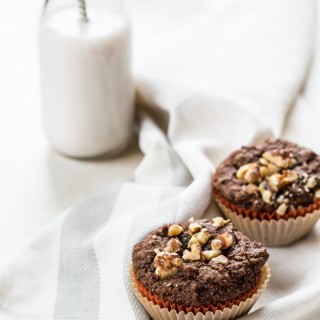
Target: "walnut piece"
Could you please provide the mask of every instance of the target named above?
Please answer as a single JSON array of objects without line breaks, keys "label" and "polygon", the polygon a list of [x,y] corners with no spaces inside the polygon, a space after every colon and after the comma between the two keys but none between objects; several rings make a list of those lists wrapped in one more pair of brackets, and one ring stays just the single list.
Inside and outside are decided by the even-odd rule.
[{"label": "walnut piece", "polygon": [[211,246],[212,250],[216,250],[220,251],[224,245],[223,241],[219,239],[215,238],[217,239],[213,239],[211,242]]},{"label": "walnut piece", "polygon": [[263,178],[267,177],[270,173],[270,172],[266,166],[262,166],[259,168],[260,174],[260,176]]},{"label": "walnut piece", "polygon": [[[217,235],[215,239],[220,240],[222,242],[222,246],[221,249],[224,250],[231,246],[232,242],[233,242],[233,238],[232,235],[227,232],[224,233],[220,235]],[[211,244],[212,246],[212,243]]]},{"label": "walnut piece", "polygon": [[285,214],[287,209],[287,205],[283,203],[277,208],[276,213],[279,213],[277,214],[281,215]]},{"label": "walnut piece", "polygon": [[228,219],[226,220],[221,217],[217,217],[212,219],[213,221],[212,227],[213,225],[213,227],[217,227],[218,228],[223,226],[229,223],[230,221],[230,219]]},{"label": "walnut piece", "polygon": [[178,267],[182,266],[183,264],[183,260],[177,255],[179,254],[162,251],[155,249],[154,251],[157,253],[154,259],[154,267],[156,268],[155,273],[158,276],[162,279],[175,275],[178,271]]},{"label": "walnut piece", "polygon": [[260,179],[260,174],[259,165],[257,163],[253,163],[249,168],[247,171],[244,176],[244,180],[249,183],[257,183]]},{"label": "walnut piece", "polygon": [[224,265],[228,264],[228,258],[223,255],[220,255],[212,259],[212,261],[220,263]]},{"label": "walnut piece", "polygon": [[200,231],[201,230],[201,226],[200,224],[196,222],[192,222],[192,224],[191,222],[188,228],[190,234],[194,234]]},{"label": "walnut piece", "polygon": [[241,180],[244,180],[249,183],[255,183],[259,181],[260,179],[260,174],[259,165],[256,163],[250,163],[244,165],[239,168],[236,174],[236,177]]},{"label": "walnut piece", "polygon": [[183,227],[177,224],[174,224],[170,226],[168,230],[168,236],[171,237],[180,235],[183,231]]},{"label": "walnut piece", "polygon": [[182,259],[186,261],[197,261],[201,259],[201,246],[198,244],[193,244],[191,247],[191,251],[187,250],[184,250],[183,254]]},{"label": "walnut piece", "polygon": [[249,194],[251,195],[252,194],[257,194],[258,189],[257,185],[253,184],[249,184],[244,186],[242,187],[244,187],[244,191]]},{"label": "walnut piece", "polygon": [[164,250],[164,251],[174,253],[180,250],[181,246],[181,242],[177,239],[173,238],[171,238],[167,244],[165,249]]},{"label": "walnut piece", "polygon": [[284,186],[292,183],[298,179],[298,175],[294,171],[288,170],[283,170],[281,174],[280,173],[276,173],[272,175],[268,178],[268,182],[271,187],[275,189],[275,191]]},{"label": "walnut piece", "polygon": [[306,185],[309,189],[314,189],[312,188],[316,187],[317,183],[316,177],[314,176],[312,176],[308,178]]},{"label": "walnut piece", "polygon": [[206,250],[202,252],[204,253],[203,254],[205,258],[205,259],[209,261],[218,256],[221,255],[221,251],[217,250]]},{"label": "walnut piece", "polygon": [[188,248],[192,248],[190,247],[194,244],[198,244],[201,246],[207,243],[208,239],[209,241],[210,234],[206,228],[204,228],[199,232],[194,234],[189,241],[188,246]]},{"label": "walnut piece", "polygon": [[157,267],[155,271],[155,274],[162,279],[165,279],[173,276],[178,272],[178,268],[174,267],[170,269],[161,268]]},{"label": "walnut piece", "polygon": [[315,191],[314,197],[315,199],[319,199],[320,197],[320,189],[319,189]]},{"label": "walnut piece", "polygon": [[270,190],[266,189],[264,183],[262,183],[260,184],[258,189],[261,194],[263,201],[270,204],[271,203],[272,193]]},{"label": "walnut piece", "polygon": [[262,157],[273,164],[280,168],[290,168],[296,165],[297,163],[297,161],[293,158],[288,157],[284,158],[280,155],[275,154],[271,151],[266,151],[268,152],[263,153]]},{"label": "walnut piece", "polygon": [[249,169],[251,165],[251,163],[247,164],[246,164],[242,166],[237,170],[236,177],[241,180],[243,180],[245,175]]}]

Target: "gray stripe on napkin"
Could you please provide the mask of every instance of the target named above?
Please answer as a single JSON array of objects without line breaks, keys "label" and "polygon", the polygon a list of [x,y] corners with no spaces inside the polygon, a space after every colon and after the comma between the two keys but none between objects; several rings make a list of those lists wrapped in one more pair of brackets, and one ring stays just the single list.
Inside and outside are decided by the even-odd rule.
[{"label": "gray stripe on napkin", "polygon": [[[148,210],[142,212],[135,217],[130,229],[130,235],[127,239],[127,243],[126,247],[130,249],[131,253],[134,244],[141,240],[143,236],[141,230],[141,226],[144,226],[144,235],[158,227],[164,223],[167,223],[176,221],[176,217],[179,207],[180,199],[178,195],[179,188],[172,188],[168,187],[169,190],[171,189],[171,196],[169,196],[170,192],[168,191],[160,197],[157,207],[153,209],[152,213]],[[135,319],[140,320],[145,320],[150,319],[146,311],[135,296],[131,288],[129,271],[131,263],[131,256],[126,253],[124,256],[124,261],[123,278],[127,290],[128,298],[135,316]],[[169,199],[165,201],[161,201],[168,196]]]},{"label": "gray stripe on napkin", "polygon": [[60,259],[58,280],[57,293],[54,314],[54,320],[94,320],[99,318],[100,285],[98,264],[92,241],[94,236],[106,223],[111,213],[118,195],[121,184],[115,184],[93,196],[69,212],[63,224],[60,243]]}]

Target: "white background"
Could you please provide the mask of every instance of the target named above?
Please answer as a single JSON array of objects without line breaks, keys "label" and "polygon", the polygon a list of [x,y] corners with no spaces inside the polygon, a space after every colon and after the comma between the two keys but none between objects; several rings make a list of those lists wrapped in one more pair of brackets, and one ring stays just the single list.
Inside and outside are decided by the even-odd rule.
[{"label": "white background", "polygon": [[141,158],[136,141],[123,155],[110,159],[104,159],[85,161],[79,161],[63,157],[51,151],[42,129],[38,63],[38,44],[37,33],[41,9],[44,1],[34,0],[0,0],[0,176],[0,261],[8,257],[32,235],[53,218],[70,206],[92,193],[101,186],[111,181],[129,177]]}]

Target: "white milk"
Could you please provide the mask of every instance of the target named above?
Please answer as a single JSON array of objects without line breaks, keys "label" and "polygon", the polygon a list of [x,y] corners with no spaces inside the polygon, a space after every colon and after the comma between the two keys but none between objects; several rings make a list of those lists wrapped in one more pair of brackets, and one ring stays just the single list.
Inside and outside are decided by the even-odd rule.
[{"label": "white milk", "polygon": [[45,131],[53,147],[62,153],[75,157],[88,157],[106,153],[114,153],[127,146],[132,132],[134,110],[133,103],[133,85],[131,75],[130,29],[126,19],[111,12],[88,9],[89,22],[80,22],[78,7],[74,8],[69,8],[55,12],[45,18],[40,27],[40,50],[43,114]]}]

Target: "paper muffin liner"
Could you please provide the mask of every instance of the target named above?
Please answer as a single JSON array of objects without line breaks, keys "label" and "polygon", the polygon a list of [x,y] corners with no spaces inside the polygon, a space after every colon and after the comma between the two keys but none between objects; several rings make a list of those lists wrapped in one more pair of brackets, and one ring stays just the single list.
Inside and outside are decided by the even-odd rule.
[{"label": "paper muffin liner", "polygon": [[232,320],[248,313],[254,304],[265,289],[270,279],[271,275],[270,269],[267,263],[261,269],[259,278],[255,286],[244,294],[233,300],[215,306],[211,305],[198,307],[181,305],[168,301],[166,301],[148,291],[139,280],[136,279],[132,265],[130,270],[131,280],[131,284],[133,291],[152,319],[157,320]]},{"label": "paper muffin liner", "polygon": [[294,243],[309,233],[314,225],[320,217],[320,203],[319,201],[307,207],[286,213],[282,216],[276,213],[261,213],[245,209],[232,204],[220,195],[215,192],[215,199],[218,205],[226,217],[230,219],[236,228],[249,237],[262,243],[268,246],[285,246]]}]

